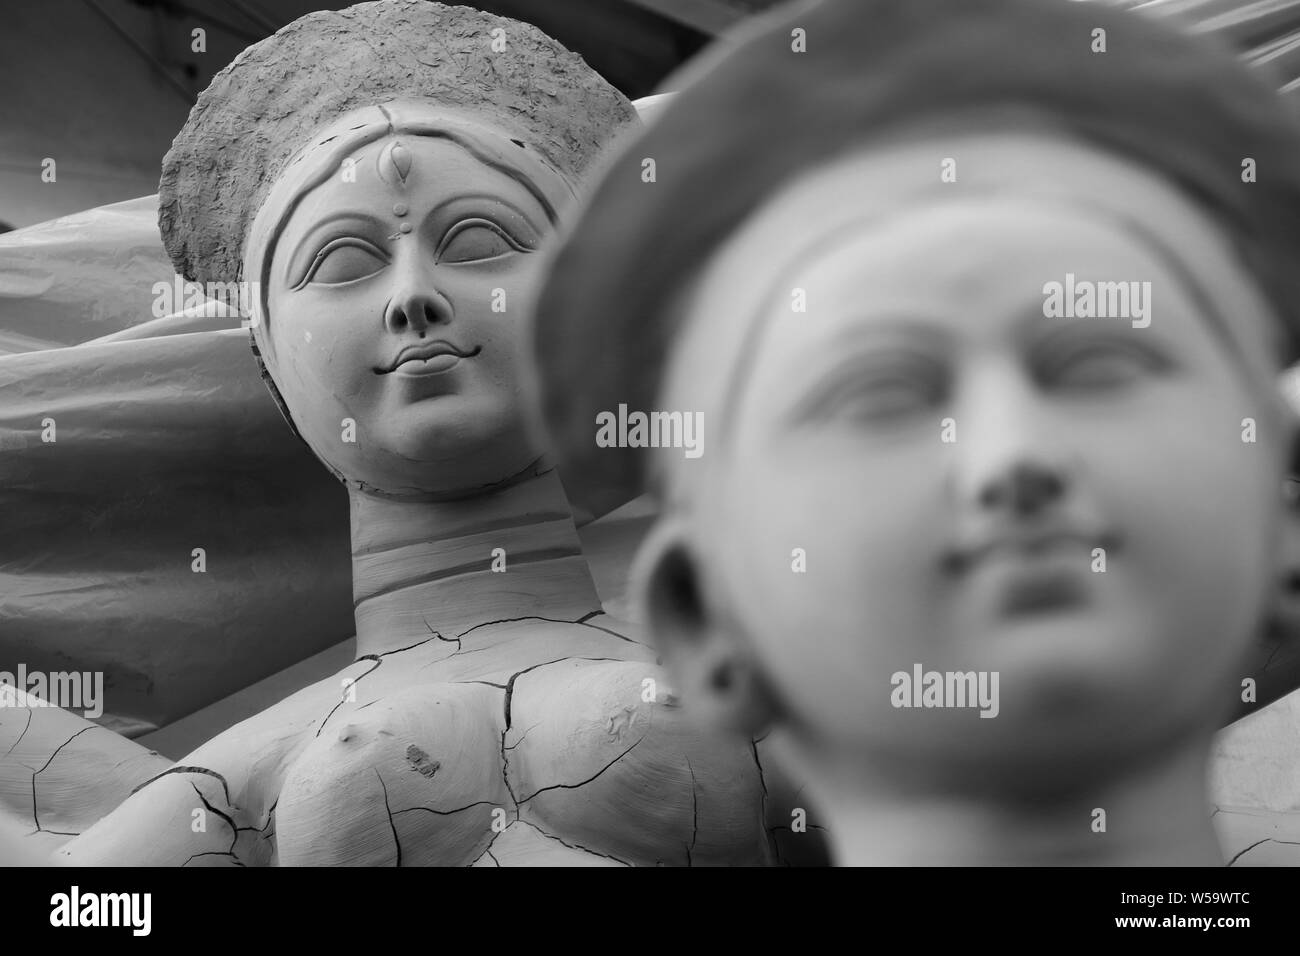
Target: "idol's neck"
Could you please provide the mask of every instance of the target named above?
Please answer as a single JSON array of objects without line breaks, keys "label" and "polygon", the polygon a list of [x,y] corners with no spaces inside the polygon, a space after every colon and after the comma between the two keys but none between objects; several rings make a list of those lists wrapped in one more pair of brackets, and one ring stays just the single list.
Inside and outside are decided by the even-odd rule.
[{"label": "idol's neck", "polygon": [[840,763],[810,755],[808,749],[788,737],[776,742],[781,763],[806,782],[827,828],[837,866],[996,865],[1223,866],[1224,860],[1210,820],[1207,792],[1208,734],[1182,740],[1174,752],[1156,754],[1145,764],[1104,779],[1084,780],[1054,796],[1010,794],[1001,797],[938,790],[905,792],[881,775],[866,771],[846,772]]},{"label": "idol's neck", "polygon": [[487,622],[529,617],[575,620],[601,608],[557,472],[551,469],[502,489],[476,497],[444,502],[419,502],[378,497],[358,490],[350,490],[354,601],[358,657],[414,645],[435,633],[448,639]]}]

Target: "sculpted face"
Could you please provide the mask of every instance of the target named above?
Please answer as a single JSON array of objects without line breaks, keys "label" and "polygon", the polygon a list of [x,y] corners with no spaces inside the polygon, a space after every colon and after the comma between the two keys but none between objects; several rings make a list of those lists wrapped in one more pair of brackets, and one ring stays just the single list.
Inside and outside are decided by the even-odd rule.
[{"label": "sculpted face", "polygon": [[494,168],[461,144],[447,138],[399,132],[362,146],[331,176],[301,197],[277,239],[267,278],[269,368],[300,432],[320,457],[346,477],[385,492],[448,495],[470,492],[512,477],[539,456],[523,426],[518,372],[520,320],[537,279],[535,250],[551,226],[551,211],[537,195],[539,182],[551,195],[566,188],[556,173],[524,149],[489,129],[473,134],[481,152],[509,151],[510,167]]},{"label": "sculpted face", "polygon": [[[1152,217],[1185,215],[1173,231],[1205,250],[1203,282],[1237,290],[1228,338],[1182,269],[1125,223],[1088,206],[998,195],[923,204],[817,235],[819,197],[843,203],[874,171],[847,163],[809,176],[797,215],[774,225],[760,213],[735,241],[766,249],[774,290],[760,308],[760,339],[739,371],[712,450],[719,455],[700,488],[701,554],[793,724],[841,752],[956,788],[978,785],[990,768],[1029,769],[1045,784],[1090,762],[1114,766],[1216,716],[1227,704],[1274,572],[1285,432],[1269,403],[1268,315],[1206,222],[1167,187]],[[1044,285],[1071,273],[1082,281],[1150,281],[1150,324],[1119,318],[1051,318],[1044,315]],[[906,709],[895,706],[893,674],[927,670],[999,674],[997,717],[982,720],[975,709]],[[718,313],[725,289],[750,281],[737,261],[704,277],[693,322],[745,321]],[[667,407],[699,407],[701,400],[681,374]],[[806,289],[808,313],[791,313],[789,289]],[[1260,421],[1259,441],[1243,444],[1241,419]],[[791,573],[794,548],[806,552],[806,573]]]}]

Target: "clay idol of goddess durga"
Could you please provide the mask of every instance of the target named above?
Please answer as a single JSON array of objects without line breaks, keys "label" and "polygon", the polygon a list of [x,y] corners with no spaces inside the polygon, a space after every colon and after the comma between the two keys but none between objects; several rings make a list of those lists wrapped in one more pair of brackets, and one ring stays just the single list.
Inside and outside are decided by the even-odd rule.
[{"label": "clay idol of goddess durga", "polygon": [[601,145],[634,115],[627,101],[575,56],[527,24],[440,4],[380,2],[308,15],[242,53],[203,93],[165,160],[160,195],[162,237],[178,271],[195,282],[254,282],[253,350],[288,422],[350,493],[356,663],[222,733],[137,789],[123,804],[58,849],[58,857],[74,863],[459,865],[764,863],[772,858],[763,822],[764,772],[755,747],[719,743],[683,717],[650,648],[602,614],[559,479],[526,426],[520,379],[521,325],[538,272],[538,251]]}]

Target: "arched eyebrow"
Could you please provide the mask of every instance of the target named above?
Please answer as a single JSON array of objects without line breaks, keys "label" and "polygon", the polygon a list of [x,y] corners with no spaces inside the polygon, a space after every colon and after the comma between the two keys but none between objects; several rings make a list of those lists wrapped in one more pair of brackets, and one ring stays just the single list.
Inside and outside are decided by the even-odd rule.
[{"label": "arched eyebrow", "polygon": [[[425,218],[425,222],[432,221],[437,222],[441,216],[449,221],[439,223],[439,235],[466,216],[449,216],[448,212],[455,212],[459,206],[469,206],[472,212],[491,220],[513,235],[531,249],[545,234],[549,223],[540,226],[534,217],[511,201],[496,194],[486,193],[465,193],[448,197],[436,205]],[[516,236],[510,218],[516,218],[531,230],[532,236]],[[509,218],[497,214],[500,209],[510,213]]]},{"label": "arched eyebrow", "polygon": [[367,235],[382,236],[386,227],[382,220],[370,213],[354,210],[342,210],[326,217],[308,229],[291,250],[284,272],[284,281],[293,284],[293,277],[301,273],[300,265],[304,257],[314,258],[319,247],[331,239],[346,235]]},{"label": "arched eyebrow", "polygon": [[892,309],[873,316],[869,310],[851,313],[860,320],[854,321],[837,330],[819,346],[829,351],[840,352],[880,342],[893,343],[919,343],[931,348],[948,350],[953,347],[953,334],[933,322],[933,316],[924,311]]}]

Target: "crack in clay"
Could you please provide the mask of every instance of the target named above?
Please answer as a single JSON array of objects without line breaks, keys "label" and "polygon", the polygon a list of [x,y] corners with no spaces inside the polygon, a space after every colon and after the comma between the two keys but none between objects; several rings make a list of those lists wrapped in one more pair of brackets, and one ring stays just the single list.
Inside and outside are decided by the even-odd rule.
[{"label": "crack in clay", "polygon": [[229,787],[225,778],[219,773],[210,769],[196,766],[177,766],[169,769],[141,783],[132,790],[133,795],[145,787],[169,775],[179,773],[197,773],[211,776],[221,782],[227,804],[232,810],[238,809],[231,797]]},{"label": "crack in clay", "polygon": [[29,707],[26,711],[27,718],[25,726],[23,730],[13,744],[9,747],[4,756],[8,757],[23,739],[31,725],[33,712]]},{"label": "crack in clay", "polygon": [[[542,621],[551,623],[568,624],[580,623],[580,621],[550,618],[533,615],[488,621],[477,624],[462,632],[458,635],[458,639],[463,637],[477,629],[494,625],[530,621]],[[590,613],[585,617],[604,612],[596,611]]]},{"label": "crack in clay", "polygon": [[392,813],[389,804],[387,790],[382,778],[377,769],[372,767],[381,786],[381,790],[383,791],[384,803],[396,848],[396,867],[400,869],[402,858],[402,850]]},{"label": "crack in clay", "polygon": [[764,831],[767,840],[769,853],[778,863],[787,864],[781,853],[780,846],[774,834],[774,829],[768,826],[768,806],[769,794],[765,778],[765,773],[757,749],[757,742],[751,738],[751,750],[755,764],[759,774],[759,779],[762,790],[762,796],[760,808]]},{"label": "crack in clay", "polygon": [[638,746],[646,738],[644,733],[639,739],[590,777],[577,783],[569,784],[556,784],[542,788],[520,801],[520,804],[526,803],[542,793],[557,789],[577,789],[590,783],[599,777]]},{"label": "crack in clay", "polygon": [[515,744],[503,748],[507,750],[512,750],[519,746],[531,731],[542,724],[540,721],[528,728],[519,738]]},{"label": "crack in clay", "polygon": [[39,770],[34,771],[31,782],[32,798],[32,810],[33,820],[36,827],[36,832],[42,832],[38,816],[38,806],[36,788],[36,777],[42,772],[47,769],[61,750],[83,733],[93,729],[97,729],[98,725],[94,725],[80,729],[57,747]]},{"label": "crack in clay", "polygon": [[234,856],[233,852],[210,851],[191,855],[185,862],[181,864],[182,868],[188,865],[194,859],[206,856],[230,856],[234,861],[236,866],[245,867],[244,863],[240,861]]},{"label": "crack in clay", "polygon": [[521,676],[539,668],[570,660],[605,661],[614,661],[618,659],[598,658],[562,658],[536,664],[517,672],[510,677],[506,686],[504,698],[504,715],[505,727],[501,736],[501,754],[503,765],[504,781],[515,808],[516,820],[520,819],[519,812],[520,801],[514,792],[509,773],[509,758],[506,753],[508,749],[512,749],[522,741],[523,737],[507,749],[505,742],[506,736],[512,727],[512,702],[515,681]]},{"label": "crack in clay", "polygon": [[692,783],[692,796],[693,830],[691,843],[686,847],[687,863],[688,867],[693,865],[692,855],[698,838],[698,802],[697,781],[690,760],[686,760]]},{"label": "crack in clay", "polygon": [[[433,636],[422,643],[428,643],[428,640],[438,639],[437,640],[456,644],[456,650],[449,656],[453,657],[462,650],[461,642],[459,637],[453,638],[446,638],[439,632],[434,629],[422,615],[422,620],[426,628]],[[440,661],[434,661],[429,664],[442,662]]]},{"label": "crack in clay", "polygon": [[239,829],[231,817],[209,803],[205,796],[191,780],[191,785],[206,808],[217,815],[227,823],[232,830],[232,843],[228,852],[233,856],[238,840]]},{"label": "crack in clay", "polygon": [[513,692],[514,681],[519,677],[539,668],[569,661],[627,663],[622,659],[616,658],[566,657],[532,665],[512,675],[507,686],[506,712],[507,716],[507,729],[509,729],[510,713],[510,704]]},{"label": "crack in clay", "polygon": [[452,810],[437,810],[429,807],[419,806],[406,808],[398,811],[393,812],[393,816],[408,812],[421,811],[428,812],[436,815],[443,816],[455,814],[482,805],[492,806],[496,805],[495,801],[483,800]]},{"label": "crack in clay", "polygon": [[[646,645],[639,641],[608,628],[602,627],[598,625],[588,623],[589,618],[596,615],[592,614],[572,623],[574,623],[597,630],[615,637],[626,642],[645,647]],[[594,612],[598,614],[602,614],[605,612]]]},{"label": "crack in clay", "polygon": [[759,772],[759,777],[763,792],[765,805],[768,794],[768,790],[766,784],[764,771],[758,754],[756,742],[751,741],[751,749],[754,759],[755,764]]},{"label": "crack in clay", "polygon": [[274,821],[274,816],[278,803],[278,796],[276,800],[272,805],[268,812],[266,822],[259,831],[262,835],[262,839],[269,839],[275,836],[274,830],[270,834],[266,834],[266,830],[271,827]]},{"label": "crack in clay", "polygon": [[507,791],[514,806],[516,816],[515,817],[517,822],[520,818],[520,801],[515,793],[510,779],[509,764],[509,758],[506,753],[505,740],[509,730],[508,728],[501,733],[501,752],[503,768],[503,778]]},{"label": "crack in clay", "polygon": [[548,661],[540,662],[523,669],[511,675],[507,682],[504,702],[505,726],[506,731],[510,731],[512,724],[512,713],[511,709],[515,682],[521,676],[539,668],[571,660],[580,661],[605,662],[622,662],[618,659],[606,658],[592,658],[567,657]]},{"label": "crack in clay", "polygon": [[[376,658],[382,658],[394,654],[399,653],[417,648],[434,640],[443,640],[442,636],[431,628],[425,620],[425,627],[429,629],[432,636],[407,646],[388,651],[383,652],[377,655],[372,655]],[[357,658],[360,660],[366,658]]]},{"label": "crack in clay", "polygon": [[[480,861],[485,854],[490,855],[490,849],[504,830],[495,833],[489,841],[483,852],[468,865],[472,866]],[[500,865],[498,861],[497,865]]]},{"label": "crack in clay", "polygon": [[1226,866],[1230,867],[1237,862],[1240,857],[1250,850],[1266,842],[1269,842],[1269,838],[1265,838],[1251,844],[1240,851],[1229,860]]},{"label": "crack in clay", "polygon": [[501,734],[500,750],[502,762],[503,781],[514,807],[517,822],[520,818],[519,800],[513,789],[510,777],[509,764],[509,758],[505,742],[512,725],[512,714],[511,709],[512,703],[513,683],[518,674],[509,679],[504,696],[504,728]]},{"label": "crack in clay", "polygon": [[364,677],[368,676],[381,666],[382,662],[379,655],[364,655],[352,663],[356,664],[364,660],[374,661],[374,666],[353,680],[351,685],[344,690],[343,697],[334,706],[325,717],[317,731],[315,736],[319,737],[328,721],[333,715],[346,701],[347,691],[355,687]]},{"label": "crack in clay", "polygon": [[[471,631],[475,631],[482,627],[486,627],[490,624],[509,624],[526,620],[543,620],[551,624],[577,624],[576,620],[565,620],[561,618],[540,618],[531,615],[525,618],[505,618],[498,620],[487,620],[483,623],[477,624],[455,637],[441,637],[446,641],[456,640],[456,652],[449,657],[430,662],[420,666],[420,670],[437,665],[446,659],[450,659],[461,653],[460,639]],[[606,661],[625,662],[625,658],[615,657],[563,657],[556,661],[549,661],[545,663],[559,663],[559,661]],[[628,643],[640,646],[646,646],[626,637],[622,637],[615,632],[609,631],[602,627],[598,627],[593,630],[603,631]],[[491,644],[465,650],[464,654],[476,654],[495,648],[500,645]],[[427,622],[424,627],[429,627]]]},{"label": "crack in clay", "polygon": [[610,854],[604,853],[582,845],[569,843],[561,838],[544,830],[535,824],[528,824],[546,838],[554,840],[571,849],[575,849],[612,860],[625,866],[631,867],[632,864]]},{"label": "crack in clay", "polygon": [[1274,843],[1284,845],[1291,845],[1300,846],[1300,841],[1280,840],[1275,838],[1267,837],[1251,844],[1236,854],[1226,865],[1230,867],[1243,855],[1253,849],[1265,843]]}]

